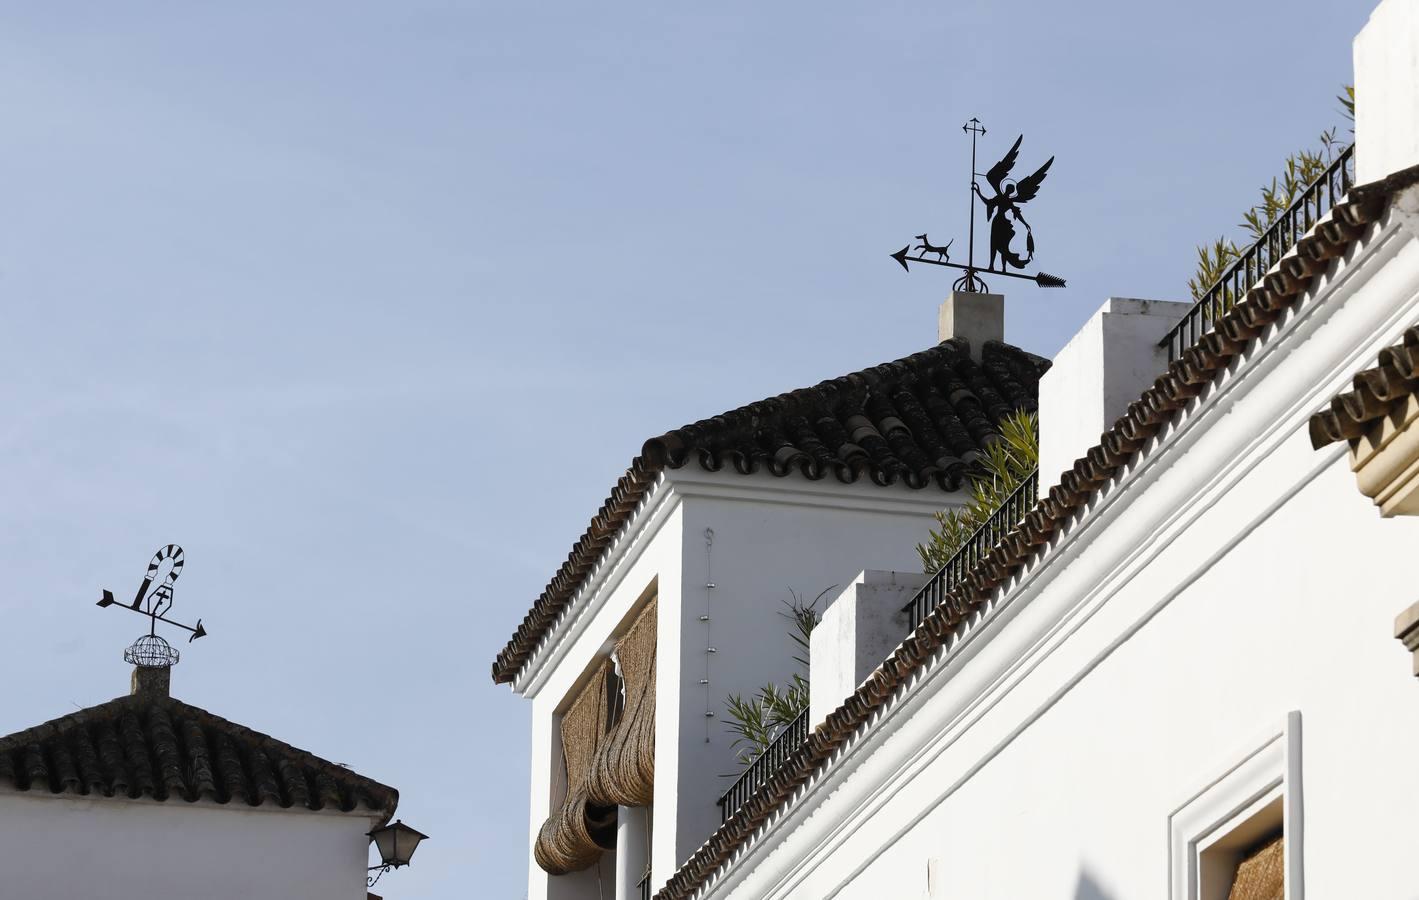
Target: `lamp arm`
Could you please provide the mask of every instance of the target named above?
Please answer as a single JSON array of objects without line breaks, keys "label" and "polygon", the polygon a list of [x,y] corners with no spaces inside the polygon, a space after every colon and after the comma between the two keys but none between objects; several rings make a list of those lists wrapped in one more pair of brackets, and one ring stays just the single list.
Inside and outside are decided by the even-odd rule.
[{"label": "lamp arm", "polygon": [[367,876],[367,888],[372,887],[379,881],[382,876],[393,867],[386,863],[385,865],[369,867],[368,871],[378,870],[378,874],[371,876]]}]

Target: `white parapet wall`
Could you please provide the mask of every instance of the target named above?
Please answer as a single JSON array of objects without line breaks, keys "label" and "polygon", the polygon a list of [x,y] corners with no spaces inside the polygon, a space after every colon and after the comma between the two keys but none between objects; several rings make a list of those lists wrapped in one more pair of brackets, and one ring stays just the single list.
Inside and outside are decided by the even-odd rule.
[{"label": "white parapet wall", "polygon": [[1167,350],[1159,344],[1171,327],[1192,307],[1190,303],[1112,297],[1093,314],[1055,357],[1052,367],[1041,380],[1039,391],[1040,427],[1040,471],[1042,488],[1053,485],[1061,474],[1075,463],[1125,411],[1167,366]]},{"label": "white parapet wall", "polygon": [[829,605],[812,634],[810,644],[810,726],[820,723],[845,700],[909,633],[908,622],[903,609],[929,577],[919,572],[866,570],[859,573],[841,594]]},{"label": "white parapet wall", "polygon": [[1357,179],[1361,184],[1378,180],[1392,173],[1419,163],[1419,57],[1419,0],[1385,0],[1374,9],[1365,28],[1356,36],[1353,47],[1356,105]]}]

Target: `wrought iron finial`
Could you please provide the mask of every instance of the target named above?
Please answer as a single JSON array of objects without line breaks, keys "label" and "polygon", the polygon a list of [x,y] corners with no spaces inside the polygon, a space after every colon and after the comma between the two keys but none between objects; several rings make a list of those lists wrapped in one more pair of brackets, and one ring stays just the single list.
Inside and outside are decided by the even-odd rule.
[{"label": "wrought iron finial", "polygon": [[[1034,236],[1030,225],[1021,212],[1021,207],[1035,197],[1053,162],[1053,156],[1030,175],[1018,181],[1008,177],[1017,160],[1023,137],[1018,137],[1005,157],[983,174],[976,171],[977,139],[987,133],[979,119],[973,117],[961,128],[971,135],[971,166],[968,258],[965,264],[950,262],[948,250],[952,242],[937,246],[930,243],[925,233],[915,236],[921,243],[914,247],[910,244],[890,255],[907,271],[911,262],[943,266],[962,270],[964,274],[953,283],[953,290],[960,292],[985,292],[989,288],[980,276],[980,272],[1035,281],[1039,287],[1065,287],[1064,279],[1042,272],[1030,276],[1009,270],[1024,269],[1033,262],[1035,251]],[[977,201],[983,205],[990,225],[989,260],[985,268],[976,267],[974,257],[974,225]],[[979,177],[984,177],[995,195],[987,198],[980,186]],[[1020,235],[1018,226],[1023,227],[1023,248],[1016,245]]]},{"label": "wrought iron finial", "polygon": [[185,560],[181,546],[170,544],[159,549],[153,557],[131,603],[119,604],[110,590],[104,589],[97,605],[101,607],[115,606],[148,616],[150,620],[150,632],[140,637],[124,652],[124,659],[133,665],[146,668],[167,668],[177,663],[181,655],[156,633],[156,622],[161,621],[190,632],[188,643],[207,634],[200,618],[193,627],[165,617],[173,604],[173,587],[182,570]]}]

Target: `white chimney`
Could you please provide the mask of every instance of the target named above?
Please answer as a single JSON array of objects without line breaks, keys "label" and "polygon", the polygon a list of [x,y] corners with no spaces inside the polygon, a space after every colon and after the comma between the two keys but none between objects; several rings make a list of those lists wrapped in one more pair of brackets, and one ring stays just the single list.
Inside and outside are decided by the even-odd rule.
[{"label": "white chimney", "polygon": [[845,700],[891,653],[909,634],[907,616],[902,610],[929,578],[926,574],[865,570],[859,574],[823,613],[810,638],[810,728],[819,724]]},{"label": "white chimney", "polygon": [[1354,83],[1356,102],[1356,162],[1358,183],[1368,183],[1419,163],[1419,0],[1384,0],[1372,12],[1366,25],[1353,42]]},{"label": "white chimney", "polygon": [[1118,298],[1110,298],[1059,352],[1039,385],[1040,471],[1042,492],[1056,484],[1060,475],[1099,441],[1101,436],[1168,367],[1167,348],[1158,345],[1170,329],[1191,307],[1192,303]]},{"label": "white chimney", "polygon": [[984,343],[989,340],[1004,341],[1004,296],[997,294],[953,291],[940,306],[938,316],[938,341],[943,342],[954,337],[966,338],[970,345],[972,357],[979,361]]}]

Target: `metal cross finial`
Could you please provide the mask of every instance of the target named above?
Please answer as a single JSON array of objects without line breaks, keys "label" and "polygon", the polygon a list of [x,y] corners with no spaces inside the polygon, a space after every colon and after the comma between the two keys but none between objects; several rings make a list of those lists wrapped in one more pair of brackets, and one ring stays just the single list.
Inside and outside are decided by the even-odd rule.
[{"label": "metal cross finial", "polygon": [[[1007,177],[1016,162],[1022,138],[1018,138],[1006,156],[983,175],[996,194],[988,199],[981,190],[976,168],[977,140],[988,132],[978,118],[972,117],[961,129],[971,135],[971,163],[968,261],[965,265],[949,262],[950,240],[939,246],[931,244],[926,233],[915,236],[921,243],[914,248],[909,244],[890,256],[909,272],[909,262],[925,263],[963,270],[964,274],[953,283],[953,290],[959,292],[986,292],[988,287],[978,274],[983,271],[1002,276],[1032,280],[1040,287],[1064,287],[1065,281],[1042,271],[1032,276],[1009,271],[1010,267],[1023,270],[1034,259],[1034,234],[1019,208],[1035,196],[1053,161],[1053,157],[1031,175],[1017,182]],[[991,224],[989,264],[983,269],[976,267],[974,259],[974,224],[977,199],[985,206],[986,215]],[[1016,224],[1024,226],[1024,244],[1023,253],[1012,244],[1017,234]],[[916,256],[907,256],[913,249],[920,251]],[[936,259],[928,259],[927,254],[934,254]]]},{"label": "metal cross finial", "polygon": [[118,604],[111,590],[103,589],[101,598],[96,604],[101,607],[116,606],[150,617],[150,631],[148,637],[156,639],[156,622],[160,621],[191,632],[188,641],[192,641],[207,634],[200,618],[194,627],[169,619],[165,615],[173,606],[173,587],[182,570],[185,560],[183,549],[175,544],[169,544],[159,549],[153,557],[131,603]]}]

